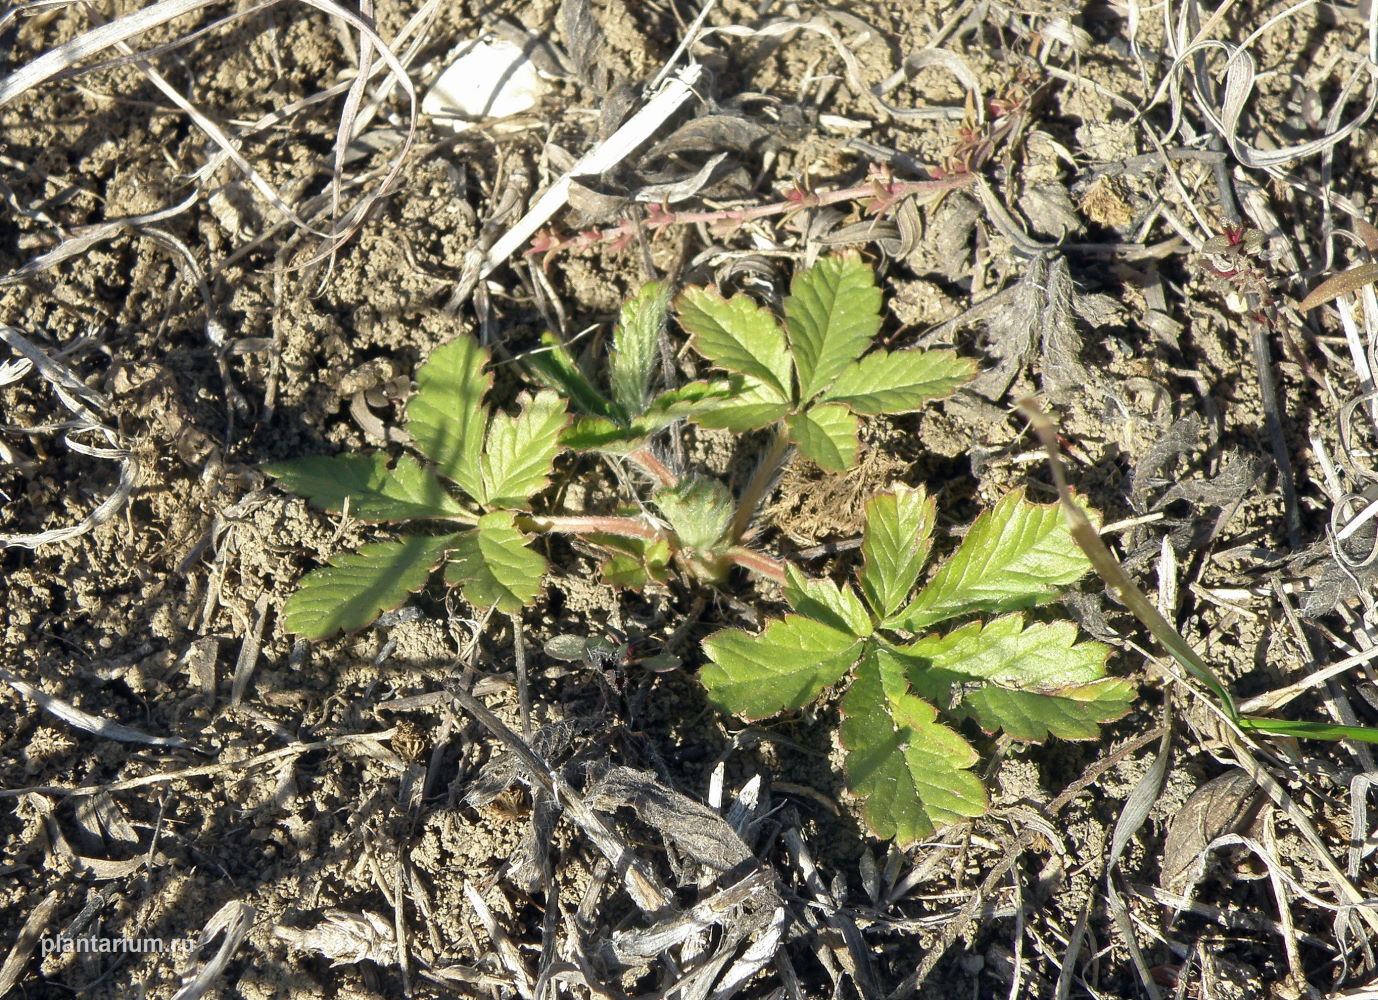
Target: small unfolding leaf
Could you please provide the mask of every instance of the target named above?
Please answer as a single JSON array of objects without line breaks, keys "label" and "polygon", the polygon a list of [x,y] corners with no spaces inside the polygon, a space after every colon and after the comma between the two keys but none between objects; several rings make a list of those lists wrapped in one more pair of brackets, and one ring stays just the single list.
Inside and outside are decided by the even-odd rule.
[{"label": "small unfolding leaf", "polygon": [[870,415],[916,411],[928,402],[949,396],[975,375],[976,367],[972,361],[947,350],[905,350],[892,352],[875,352],[846,367],[822,396],[822,400],[844,404],[855,412]]},{"label": "small unfolding leaf", "polygon": [[471,497],[479,498],[483,490],[479,466],[488,414],[483,404],[483,397],[492,381],[484,372],[488,356],[472,337],[465,335],[435,349],[417,371],[417,391],[408,404],[408,429],[419,450],[436,465],[440,474],[461,486]]},{"label": "small unfolding leaf", "polygon": [[615,550],[621,550],[604,564],[602,574],[604,582],[612,586],[638,591],[645,589],[651,582],[663,584],[669,580],[669,566],[672,554],[668,543],[662,539],[651,541],[629,537],[600,535],[590,536],[590,540]]},{"label": "small unfolding leaf", "polygon": [[565,345],[552,334],[547,333],[542,336],[542,348],[525,356],[526,364],[540,381],[569,400],[577,412],[602,418],[609,421],[620,420],[627,416],[599,392],[579,368]]},{"label": "small unfolding leaf", "polygon": [[660,490],[655,496],[655,502],[668,521],[682,544],[687,548],[705,551],[712,549],[723,537],[731,523],[735,510],[733,498],[725,485],[716,479],[698,476],[682,478],[676,485]]},{"label": "small unfolding leaf", "polygon": [[514,613],[533,601],[539,592],[546,569],[545,558],[527,546],[526,537],[515,527],[513,515],[507,512],[497,512],[480,517],[477,530],[461,536],[446,568],[445,579],[452,586],[460,586],[466,600],[476,608],[485,609],[496,606],[501,612]]},{"label": "small unfolding leaf", "polygon": [[728,711],[753,720],[802,707],[815,699],[826,687],[842,678],[858,657],[863,642],[852,635],[802,616],[793,615],[772,622],[761,634],[753,635],[737,629],[722,630],[704,640],[702,649],[711,661],[703,667],[699,677],[715,701]]},{"label": "small unfolding leaf", "polygon": [[800,614],[861,638],[870,635],[874,629],[871,619],[860,599],[848,588],[841,588],[830,580],[808,578],[793,563],[787,563],[784,596],[794,610]]},{"label": "small unfolding leaf", "polygon": [[693,346],[698,352],[723,369],[751,377],[774,391],[774,402],[784,402],[790,398],[792,386],[792,365],[782,330],[771,313],[748,297],[740,294],[727,301],[714,289],[689,288],[680,296],[677,307],[679,322],[693,336]]},{"label": "small unfolding leaf", "polygon": [[881,295],[872,269],[856,253],[821,258],[814,266],[796,273],[784,305],[786,327],[799,381],[799,399],[806,402],[827,387],[842,370],[862,355],[880,329]]},{"label": "small unfolding leaf", "polygon": [[388,468],[386,454],[374,453],[365,455],[314,456],[268,464],[263,470],[276,478],[282,487],[305,497],[318,507],[331,512],[341,512],[348,499],[350,515],[364,521],[399,521],[412,519],[441,518],[466,514],[464,508],[446,492],[433,472],[408,456],[401,456],[393,469]]},{"label": "small unfolding leaf", "polygon": [[872,650],[862,658],[841,707],[846,718],[841,729],[842,742],[847,749],[846,768],[851,789],[862,798],[868,824],[879,837],[893,837],[902,845],[913,843],[954,822],[984,814],[986,803],[985,791],[978,777],[969,770],[978,760],[975,750],[957,733],[938,722],[935,708],[909,691],[902,663],[881,649]]},{"label": "small unfolding leaf", "polygon": [[862,548],[864,562],[859,584],[872,609],[883,618],[895,611],[909,595],[928,556],[931,546],[931,534],[936,520],[936,503],[923,489],[901,488],[874,496],[866,504]]},{"label": "small unfolding leaf", "polygon": [[929,636],[900,650],[909,666],[908,678],[918,691],[934,698],[958,696],[954,710],[973,717],[986,732],[1002,731],[1017,740],[1043,742],[1050,735],[1065,739],[1095,739],[1100,724],[1120,718],[1129,711],[1135,694],[1133,686],[1123,680],[1104,676],[1108,647],[1095,641],[1078,641],[1077,627],[1069,621],[1026,624],[1020,615],[1006,615],[988,623],[972,623],[944,636]]},{"label": "small unfolding leaf", "polygon": [[396,542],[379,542],[365,545],[355,552],[337,555],[330,564],[308,573],[283,607],[283,623],[289,631],[314,639],[324,638],[342,630],[357,630],[376,619],[382,612],[399,606],[409,594],[421,588],[446,551],[473,532],[435,536],[410,536]]},{"label": "small unfolding leaf", "polygon": [[613,348],[609,358],[611,388],[614,401],[629,416],[640,414],[645,409],[650,397],[650,386],[659,353],[660,336],[669,302],[669,285],[663,282],[650,282],[622,305],[620,322],[613,334]]},{"label": "small unfolding leaf", "polygon": [[1088,560],[1071,536],[1058,505],[1040,505],[1025,501],[1022,488],[1007,495],[993,508],[980,514],[957,549],[913,602],[890,621],[893,626],[913,632],[956,615],[981,612],[1007,612],[1046,603],[1090,569]]},{"label": "small unfolding leaf", "polygon": [[799,413],[791,414],[785,419],[790,437],[802,454],[824,469],[833,472],[843,472],[854,464],[858,448],[858,420],[846,407],[835,404],[820,404]]},{"label": "small unfolding leaf", "polygon": [[530,401],[515,418],[500,412],[493,417],[480,463],[483,492],[478,499],[487,506],[529,510],[529,499],[547,485],[567,417],[563,400],[553,391],[543,391]]}]

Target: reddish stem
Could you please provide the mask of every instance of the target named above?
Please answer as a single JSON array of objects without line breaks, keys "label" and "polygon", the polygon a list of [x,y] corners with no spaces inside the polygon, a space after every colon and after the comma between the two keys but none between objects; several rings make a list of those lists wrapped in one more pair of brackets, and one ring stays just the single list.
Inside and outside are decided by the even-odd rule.
[{"label": "reddish stem", "polygon": [[782,561],[743,546],[734,546],[725,553],[731,561],[752,572],[783,584],[786,579],[786,564]]},{"label": "reddish stem", "polygon": [[665,537],[664,532],[645,522],[634,518],[607,516],[545,516],[529,515],[516,518],[518,526],[527,531],[551,532],[583,535],[600,533],[655,541]]},{"label": "reddish stem", "polygon": [[653,453],[649,447],[643,446],[628,454],[627,459],[635,464],[657,480],[662,487],[673,487],[678,481],[678,476],[660,461]]}]

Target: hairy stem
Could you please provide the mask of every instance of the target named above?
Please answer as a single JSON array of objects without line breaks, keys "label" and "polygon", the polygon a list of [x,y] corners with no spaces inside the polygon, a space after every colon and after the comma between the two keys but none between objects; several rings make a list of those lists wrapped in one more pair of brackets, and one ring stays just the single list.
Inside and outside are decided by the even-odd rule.
[{"label": "hairy stem", "polygon": [[663,487],[673,487],[678,481],[678,476],[660,461],[648,446],[643,446],[628,454],[627,459],[649,474]]},{"label": "hairy stem", "polygon": [[752,572],[780,583],[784,583],[786,579],[786,564],[781,560],[742,546],[735,546],[726,551],[726,556],[734,563]]},{"label": "hairy stem", "polygon": [[790,442],[783,426],[777,425],[770,446],[753,473],[739,501],[729,536],[734,542],[742,539],[790,449]]},{"label": "hairy stem", "polygon": [[665,533],[644,521],[628,517],[602,516],[559,516],[524,515],[516,517],[516,524],[522,531],[545,532],[585,535],[592,534],[606,534],[655,541],[665,537]]}]

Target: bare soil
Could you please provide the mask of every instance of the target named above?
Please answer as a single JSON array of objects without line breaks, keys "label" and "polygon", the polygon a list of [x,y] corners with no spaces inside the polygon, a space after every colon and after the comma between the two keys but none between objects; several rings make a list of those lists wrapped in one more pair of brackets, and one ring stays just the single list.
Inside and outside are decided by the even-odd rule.
[{"label": "bare soil", "polygon": [[[262,462],[396,444],[410,373],[433,347],[468,332],[520,354],[550,328],[569,338],[611,320],[625,296],[650,277],[748,290],[778,304],[792,270],[864,216],[858,206],[805,210],[727,230],[698,226],[503,265],[474,294],[456,295],[468,262],[607,128],[599,116],[625,95],[629,111],[684,35],[695,6],[607,1],[589,9],[604,44],[595,65],[574,66],[533,114],[455,135],[425,117],[394,184],[337,254],[313,261],[332,220],[330,185],[340,95],[243,140],[241,153],[314,230],[290,222],[230,165],[193,180],[216,147],[132,60],[41,85],[0,108],[0,319],[62,363],[91,393],[138,476],[118,514],[74,539],[0,549],[0,952],[13,997],[170,997],[216,953],[44,954],[54,938],[193,940],[228,903],[251,907],[245,933],[205,996],[263,998],[532,995],[512,967],[561,971],[539,989],[607,996],[658,996],[679,974],[663,964],[579,969],[579,955],[646,921],[575,823],[539,824],[547,805],[519,783],[478,804],[472,790],[507,748],[449,697],[462,687],[517,731],[570,722],[572,735],[549,758],[581,790],[618,765],[716,808],[759,778],[762,801],[749,843],[790,915],[779,958],[739,988],[738,996],[1320,997],[1378,982],[1378,933],[1349,903],[1301,830],[1311,823],[1359,898],[1378,897],[1366,800],[1374,762],[1361,745],[1302,743],[1255,751],[1290,799],[1264,802],[1256,781],[1200,788],[1239,767],[1239,753],[1123,609],[1089,582],[1072,605],[1087,630],[1118,647],[1111,670],[1142,685],[1137,707],[1094,744],[1007,745],[987,740],[991,815],[903,853],[868,836],[841,774],[835,706],[749,728],[714,711],[695,679],[701,639],[719,626],[756,626],[782,606],[776,588],[741,577],[710,591],[681,580],[637,594],[600,584],[596,553],[561,539],[546,542],[553,576],[516,637],[511,624],[432,588],[375,628],[309,646],[283,630],[277,613],[303,573],[378,532],[270,487]],[[673,208],[696,211],[861,185],[881,165],[905,180],[968,166],[991,193],[961,188],[853,238],[883,278],[887,347],[950,345],[982,365],[976,385],[918,415],[870,422],[859,467],[840,477],[794,460],[763,512],[761,544],[817,573],[849,570],[865,498],[892,483],[923,484],[940,499],[943,541],[1013,486],[1052,500],[1045,464],[1011,403],[1033,393],[1056,407],[1076,487],[1101,511],[1124,561],[1170,615],[1243,700],[1371,646],[1370,575],[1335,567],[1324,453],[1357,495],[1369,484],[1366,431],[1340,434],[1344,404],[1365,389],[1333,313],[1298,315],[1290,304],[1361,245],[1326,237],[1356,220],[1315,196],[1323,188],[1361,207],[1374,198],[1372,129],[1267,172],[1218,142],[1191,95],[1178,125],[1160,81],[1195,79],[1172,62],[1160,12],[1106,5],[887,2],[833,8],[726,1],[691,52],[709,68],[697,99],[656,137],[710,113],[736,125],[670,155],[632,159],[601,179],[599,210],[556,215],[563,233],[618,223],[641,185],[693,176],[711,154],[727,153],[710,182]],[[356,73],[359,37],[313,6],[278,6],[196,33],[239,7],[212,6],[137,36],[137,49],[189,39],[151,61],[182,95],[231,132]],[[1362,16],[1337,3],[1294,11],[1250,44],[1260,77],[1239,129],[1260,150],[1317,139],[1363,111],[1373,80],[1340,98],[1369,42]],[[72,410],[33,372],[0,385],[0,534],[27,535],[75,526],[118,486],[121,462],[72,447],[63,432]],[[504,24],[571,52],[578,47],[554,3],[440,5],[410,72],[423,93],[456,43]],[[675,832],[625,805],[608,819],[686,908],[722,887]],[[1250,301],[1192,248],[1222,231],[1218,159],[1265,247],[1240,267],[1267,276]],[[547,658],[543,643],[564,634],[673,642],[685,665],[669,673]],[[346,165],[345,206],[383,179],[407,129],[406,99],[390,91]],[[102,22],[84,6],[35,9],[0,29],[11,71]],[[1373,674],[1362,664],[1280,710],[1291,718],[1378,723]],[[673,429],[688,466],[745,482],[761,443],[684,426]],[[1297,502],[1288,515],[1252,341],[1262,328]],[[1208,37],[1237,43],[1285,4],[1227,5]],[[564,470],[593,506],[630,500],[604,466]],[[128,742],[72,724],[60,706],[174,742]],[[376,30],[390,39],[418,8],[382,2]],[[197,194],[180,212],[91,234],[99,224],[155,213]],[[1111,855],[1118,825],[1136,794],[1148,803]],[[1203,79],[1220,88],[1225,59],[1206,49]]]}]

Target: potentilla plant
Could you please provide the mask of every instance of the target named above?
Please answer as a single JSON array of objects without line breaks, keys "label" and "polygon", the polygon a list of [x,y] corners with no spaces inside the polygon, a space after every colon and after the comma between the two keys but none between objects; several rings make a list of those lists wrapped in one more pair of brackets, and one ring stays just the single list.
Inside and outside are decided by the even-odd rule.
[{"label": "potentilla plant", "polygon": [[[1027,619],[1024,610],[1052,600],[1088,568],[1057,512],[1012,495],[976,520],[958,549],[915,594],[935,522],[935,504],[920,490],[900,489],[869,501],[858,590],[807,577],[796,567],[748,545],[750,522],[792,448],[833,472],[855,462],[862,419],[912,411],[953,391],[974,374],[974,365],[950,351],[883,351],[873,346],[882,323],[874,274],[855,254],[826,258],[795,276],[780,319],[745,295],[725,299],[714,289],[688,288],[672,306],[666,287],[653,282],[627,301],[600,370],[586,372],[563,345],[550,340],[529,362],[541,390],[522,395],[513,414],[492,405],[489,354],[467,335],[440,347],[419,367],[405,425],[418,455],[353,454],[297,459],[265,467],[282,485],[327,510],[410,529],[399,537],[370,542],[307,574],[283,610],[287,629],[315,639],[364,626],[420,589],[437,568],[474,608],[514,613],[537,600],[548,565],[532,543],[541,532],[574,533],[606,548],[605,580],[636,588],[678,572],[702,587],[720,584],[735,566],[777,581],[794,612],[755,635],[728,629],[705,640],[704,684],[723,709],[752,719],[800,708],[840,683],[849,776],[875,832],[907,842],[986,807],[982,786],[971,770],[978,753],[956,727],[966,722],[1025,741],[1094,737],[1097,725],[1125,712],[1131,690],[1104,675],[1106,647],[1079,639],[1071,622]],[[711,476],[678,474],[656,456],[651,435],[685,419],[732,431],[771,430],[764,456],[740,496]],[[584,452],[615,453],[643,470],[654,486],[619,514],[542,509],[558,455]],[[658,391],[654,386],[670,314],[720,376]],[[965,623],[941,635],[932,626],[957,620]]]},{"label": "potentilla plant", "polygon": [[[731,713],[753,720],[804,707],[841,682],[842,740],[850,786],[862,799],[867,820],[876,834],[909,844],[956,820],[982,815],[986,807],[985,789],[970,769],[979,761],[976,749],[952,724],[970,720],[987,733],[1003,733],[1018,741],[1096,738],[1099,725],[1126,714],[1134,692],[1127,682],[1105,676],[1107,646],[1080,638],[1073,622],[1029,619],[1024,610],[1053,600],[1092,568],[1067,529],[1057,505],[1032,504],[1016,491],[976,518],[957,549],[916,592],[915,587],[929,555],[936,505],[922,490],[899,489],[868,501],[857,588],[809,578],[790,565],[783,593],[794,613],[772,622],[757,635],[730,628],[712,635],[702,645],[710,662],[699,675],[716,703]],[[934,626],[962,622],[944,633]]]}]

